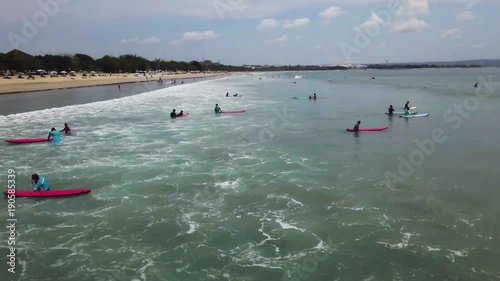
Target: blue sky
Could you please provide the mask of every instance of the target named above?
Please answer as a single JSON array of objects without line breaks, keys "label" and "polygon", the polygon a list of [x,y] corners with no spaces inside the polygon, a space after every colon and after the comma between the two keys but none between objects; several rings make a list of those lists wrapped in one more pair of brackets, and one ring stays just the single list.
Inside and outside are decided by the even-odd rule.
[{"label": "blue sky", "polygon": [[500,58],[500,37],[496,29],[500,24],[500,1],[496,0],[274,0],[111,0],[17,0],[3,3],[0,12],[0,52],[7,52],[15,47],[30,54],[65,54],[84,53],[97,58],[104,55],[137,54],[149,59],[194,60],[208,59],[226,64],[318,64],[398,62],[443,61],[469,59]]}]

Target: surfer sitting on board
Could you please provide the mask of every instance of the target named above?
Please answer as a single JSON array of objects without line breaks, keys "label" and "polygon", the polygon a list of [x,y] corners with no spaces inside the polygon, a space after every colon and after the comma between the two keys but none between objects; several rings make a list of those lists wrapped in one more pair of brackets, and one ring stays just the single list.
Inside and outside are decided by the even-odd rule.
[{"label": "surfer sitting on board", "polygon": [[64,129],[59,132],[65,132],[66,136],[67,135],[71,134],[71,130],[67,123],[64,123]]},{"label": "surfer sitting on board", "polygon": [[229,93],[227,91],[226,96],[227,97],[229,97]]},{"label": "surfer sitting on board", "polygon": [[50,141],[59,142],[61,140],[59,131],[58,131],[54,128],[52,128],[51,131],[48,136],[47,140]]},{"label": "surfer sitting on board", "polygon": [[221,109],[218,105],[219,104],[216,104],[214,109],[215,113],[221,113],[222,110]]},{"label": "surfer sitting on board", "polygon": [[315,101],[317,98],[316,93],[314,93],[313,98]]},{"label": "surfer sitting on board", "polygon": [[44,191],[48,191],[49,189],[48,183],[46,179],[44,177],[40,176],[37,174],[33,174],[31,177],[31,181],[33,190],[35,191],[39,191],[43,190]]},{"label": "surfer sitting on board", "polygon": [[388,110],[390,116],[392,116],[394,111],[394,109],[392,105],[391,104]]},{"label": "surfer sitting on board", "polygon": [[359,132],[359,126],[361,122],[359,120],[354,126],[354,132],[357,132],[355,133]]},{"label": "surfer sitting on board", "polygon": [[177,116],[176,112],[174,111],[176,111],[174,108],[170,115],[171,118],[176,118]]},{"label": "surfer sitting on board", "polygon": [[184,115],[183,111],[182,109],[178,115],[177,113],[177,117],[180,117]]}]

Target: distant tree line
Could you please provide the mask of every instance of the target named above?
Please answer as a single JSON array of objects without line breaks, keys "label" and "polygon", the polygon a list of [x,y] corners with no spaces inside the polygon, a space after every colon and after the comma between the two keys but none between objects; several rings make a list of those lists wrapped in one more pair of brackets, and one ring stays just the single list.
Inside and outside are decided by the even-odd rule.
[{"label": "distant tree line", "polygon": [[40,69],[48,71],[101,71],[105,73],[132,73],[138,71],[151,71],[155,70],[176,71],[248,71],[248,68],[239,67],[208,62],[203,62],[193,61],[189,62],[177,61],[167,61],[159,59],[149,60],[140,56],[128,54],[117,57],[107,55],[98,59],[94,59],[86,54],[62,55],[44,55],[30,56],[6,54],[0,53],[0,70],[33,71]]},{"label": "distant tree line", "polygon": [[371,65],[367,65],[367,69],[411,69],[432,68],[461,68],[478,67],[482,67],[479,65],[474,65],[454,64],[446,65],[424,64],[373,64]]}]

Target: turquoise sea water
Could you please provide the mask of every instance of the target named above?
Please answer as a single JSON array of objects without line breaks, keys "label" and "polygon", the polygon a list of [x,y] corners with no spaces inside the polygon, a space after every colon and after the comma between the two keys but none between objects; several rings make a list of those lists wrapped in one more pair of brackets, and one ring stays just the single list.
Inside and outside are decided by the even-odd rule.
[{"label": "turquoise sea water", "polygon": [[[211,80],[101,101],[51,108],[31,106],[29,112],[21,101],[0,118],[1,137],[45,137],[51,127],[69,123],[75,133],[58,144],[0,145],[2,183],[7,183],[7,169],[15,169],[17,189],[29,189],[29,175],[36,172],[46,177],[52,189],[91,187],[91,194],[66,198],[16,198],[16,275],[7,271],[8,229],[0,230],[1,263],[0,280],[406,280],[498,280],[500,273],[499,181],[500,125],[497,121],[500,104],[500,69],[472,69],[267,73]],[[384,115],[390,104],[401,108],[407,100],[421,113],[431,113],[428,117],[406,119]],[[390,126],[386,131],[355,134],[347,132],[359,119],[362,127]],[[225,110],[246,109],[244,114],[216,115],[212,111],[216,102]],[[168,113],[174,108],[191,114],[187,118],[171,120]],[[292,99],[314,93],[319,94],[316,101]],[[5,198],[0,218],[7,225],[7,202]],[[226,91],[244,96],[226,98]],[[485,78],[477,92],[473,85]]]}]

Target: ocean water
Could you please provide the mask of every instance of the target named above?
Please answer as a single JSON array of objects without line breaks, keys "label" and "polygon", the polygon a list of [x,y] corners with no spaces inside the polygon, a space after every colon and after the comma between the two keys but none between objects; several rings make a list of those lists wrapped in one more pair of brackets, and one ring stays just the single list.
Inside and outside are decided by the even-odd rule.
[{"label": "ocean water", "polygon": [[[500,255],[499,190],[500,122],[496,121],[500,104],[500,69],[469,69],[264,73],[217,79],[98,101],[28,111],[23,103],[13,104],[16,112],[0,116],[1,137],[45,137],[51,127],[69,123],[75,133],[58,144],[0,145],[2,183],[7,182],[7,169],[16,170],[16,189],[29,189],[29,175],[36,172],[46,177],[52,189],[91,188],[91,194],[65,198],[16,198],[16,274],[8,273],[8,228],[0,231],[1,264],[0,280],[114,280],[118,281],[147,280],[498,280]],[[431,113],[428,117],[406,119],[384,114],[390,104],[401,108],[407,100],[421,113]],[[390,126],[384,132],[346,133],[359,119],[362,127]],[[244,114],[214,115],[213,108],[216,102],[223,110],[246,109]],[[168,113],[174,108],[190,113],[189,117],[171,120]],[[7,202],[5,198],[0,218],[7,225]],[[319,95],[316,101],[292,99],[313,94]],[[225,92],[238,93],[241,97],[225,97]]]}]

